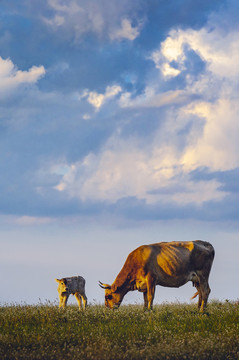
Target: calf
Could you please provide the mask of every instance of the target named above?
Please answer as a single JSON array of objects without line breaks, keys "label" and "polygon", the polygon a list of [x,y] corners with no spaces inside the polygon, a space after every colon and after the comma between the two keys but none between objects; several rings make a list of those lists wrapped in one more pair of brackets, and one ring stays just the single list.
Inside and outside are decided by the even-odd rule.
[{"label": "calf", "polygon": [[79,276],[75,276],[73,277],[67,277],[60,279],[55,279],[58,284],[59,302],[59,308],[64,308],[66,307],[69,296],[71,294],[75,295],[77,301],[79,306],[79,310],[81,310],[82,306],[82,300],[83,302],[83,309],[85,310],[87,303],[87,298],[85,292],[85,280],[83,277]]}]

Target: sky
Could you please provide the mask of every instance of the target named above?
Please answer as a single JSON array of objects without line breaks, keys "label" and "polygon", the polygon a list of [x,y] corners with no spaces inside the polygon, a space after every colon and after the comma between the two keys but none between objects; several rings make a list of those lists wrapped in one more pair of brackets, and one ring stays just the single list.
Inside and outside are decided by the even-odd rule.
[{"label": "sky", "polygon": [[[86,292],[90,303],[104,303],[104,294],[97,282],[112,283],[130,251],[140,245],[163,241],[177,241],[201,239],[211,242],[215,248],[216,254],[210,278],[211,299],[234,300],[239,298],[237,283],[239,270],[238,256],[239,250],[239,84],[239,5],[237,0],[151,0],[147,1],[117,0],[13,0],[0,0],[0,265],[1,281],[0,304],[18,303],[57,302],[57,285],[54,279],[66,276],[81,275],[86,278]],[[187,301],[194,293],[190,283],[178,289],[157,288],[155,302]],[[125,303],[142,302],[142,295],[135,292],[127,295]]]}]

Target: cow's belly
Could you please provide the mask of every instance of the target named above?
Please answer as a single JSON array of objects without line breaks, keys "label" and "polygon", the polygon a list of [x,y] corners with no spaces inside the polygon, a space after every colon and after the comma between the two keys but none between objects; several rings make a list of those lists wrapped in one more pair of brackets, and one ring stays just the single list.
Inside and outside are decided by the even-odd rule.
[{"label": "cow's belly", "polygon": [[[164,273],[166,272],[159,271],[156,275],[154,272],[153,276],[155,280],[155,285],[158,285],[166,287],[175,287],[177,288],[185,284],[189,281],[195,282],[199,282],[199,279],[195,271],[189,271],[182,274],[178,275],[175,274],[171,276],[167,274]],[[147,282],[145,277],[141,277],[141,279],[136,280],[132,289],[133,290],[137,290],[141,292],[146,292],[147,290]]]},{"label": "cow's belly", "polygon": [[181,275],[167,276],[169,275],[161,274],[162,275],[157,278],[156,284],[159,285],[166,287],[177,287],[177,288],[185,284],[189,281],[197,282],[198,280],[198,278],[195,272],[188,272],[188,273]]},{"label": "cow's belly", "polygon": [[173,277],[165,279],[160,278],[157,282],[157,285],[160,285],[166,287],[177,287],[177,288],[187,283],[190,280],[186,277]]}]

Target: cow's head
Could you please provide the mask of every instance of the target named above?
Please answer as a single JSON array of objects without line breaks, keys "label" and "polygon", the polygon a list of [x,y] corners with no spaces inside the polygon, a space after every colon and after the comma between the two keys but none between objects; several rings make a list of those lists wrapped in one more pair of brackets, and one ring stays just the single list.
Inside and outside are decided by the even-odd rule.
[{"label": "cow's head", "polygon": [[66,295],[68,292],[67,280],[64,278],[60,279],[55,279],[58,284],[58,290],[59,294],[64,295]]},{"label": "cow's head", "polygon": [[105,306],[112,309],[113,308],[119,307],[121,303],[124,296],[124,293],[119,290],[118,288],[113,285],[112,286],[107,284],[101,283],[99,280],[99,286],[104,289],[105,289]]}]

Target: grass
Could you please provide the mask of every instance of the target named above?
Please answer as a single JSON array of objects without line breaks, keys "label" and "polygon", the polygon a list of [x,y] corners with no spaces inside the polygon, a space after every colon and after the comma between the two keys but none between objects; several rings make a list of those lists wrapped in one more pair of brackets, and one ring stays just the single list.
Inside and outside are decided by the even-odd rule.
[{"label": "grass", "polygon": [[152,312],[144,311],[141,305],[132,305],[122,306],[117,310],[113,311],[106,309],[100,305],[90,305],[85,312],[79,312],[77,306],[69,306],[64,310],[59,310],[56,305],[48,303],[34,306],[24,305],[9,305],[0,307],[0,360],[23,359],[75,359],[121,359],[201,359],[239,359],[239,302],[210,302],[206,314],[200,315],[195,305],[175,304],[156,305]]}]

